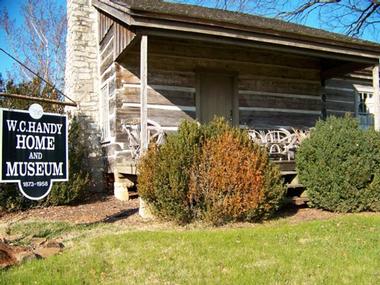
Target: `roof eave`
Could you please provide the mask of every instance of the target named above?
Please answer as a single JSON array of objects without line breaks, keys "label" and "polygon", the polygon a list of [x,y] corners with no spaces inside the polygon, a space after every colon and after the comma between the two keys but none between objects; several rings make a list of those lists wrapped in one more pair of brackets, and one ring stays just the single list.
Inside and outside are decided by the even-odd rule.
[{"label": "roof eave", "polygon": [[380,57],[380,45],[350,42],[341,40],[325,39],[311,35],[305,35],[297,33],[275,31],[270,29],[265,29],[216,21],[209,19],[201,19],[197,18],[173,15],[165,13],[152,12],[123,6],[119,5],[107,0],[92,0],[93,5],[98,9],[107,13],[130,26],[163,29],[194,33],[205,34],[223,37],[249,40],[268,44],[283,45],[289,47],[315,50],[355,56],[365,58],[374,62],[378,62]]}]

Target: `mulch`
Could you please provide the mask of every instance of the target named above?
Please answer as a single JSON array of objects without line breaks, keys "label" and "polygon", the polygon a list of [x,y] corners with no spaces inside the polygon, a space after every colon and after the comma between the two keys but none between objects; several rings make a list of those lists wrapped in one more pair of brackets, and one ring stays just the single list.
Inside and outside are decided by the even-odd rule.
[{"label": "mulch", "polygon": [[133,199],[125,202],[117,200],[114,196],[104,196],[88,202],[87,203],[73,206],[57,206],[42,208],[29,209],[29,210],[10,213],[6,213],[4,212],[0,213],[0,223],[7,223],[17,221],[34,219],[36,220],[57,221],[68,222],[78,224],[90,224],[100,222],[113,222],[119,220],[124,220],[128,219],[130,223],[137,222],[141,222],[143,219],[138,215],[139,199]]},{"label": "mulch", "polygon": [[[30,209],[30,210],[11,213],[0,212],[0,223],[10,223],[18,221],[28,220],[62,221],[77,224],[89,224],[102,222],[111,223],[118,222],[129,225],[138,227],[143,224],[144,228],[150,225],[154,226],[159,222],[152,220],[148,221],[143,219],[138,215],[139,199],[133,199],[124,202],[117,200],[114,196],[110,195],[97,198],[84,204],[73,206],[58,206],[43,208]],[[297,223],[302,221],[330,219],[343,214],[333,213],[316,209],[308,208],[304,206],[293,206],[282,210],[277,214],[276,219],[280,219],[284,218],[293,223]]]}]

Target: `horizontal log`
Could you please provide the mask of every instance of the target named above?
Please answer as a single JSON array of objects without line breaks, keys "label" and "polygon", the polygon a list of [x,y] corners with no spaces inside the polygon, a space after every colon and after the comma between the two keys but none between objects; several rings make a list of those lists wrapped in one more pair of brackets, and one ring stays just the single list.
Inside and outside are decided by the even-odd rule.
[{"label": "horizontal log", "polygon": [[[183,120],[191,120],[195,119],[195,112],[183,111],[166,110],[156,109],[148,109],[148,119],[155,121],[163,127],[168,127],[173,128],[178,127]],[[140,112],[140,108],[132,107],[126,107],[128,108],[119,109],[117,110],[116,131],[116,140],[121,142],[126,141],[125,135],[122,131],[121,124],[126,122],[130,122],[138,120]]]},{"label": "horizontal log", "polygon": [[344,88],[353,89],[355,84],[362,85],[370,85],[368,80],[355,79],[337,78],[333,78],[335,79],[327,80],[325,84],[327,86]]},{"label": "horizontal log", "polygon": [[303,114],[280,112],[254,111],[249,111],[241,110],[239,113],[240,120],[239,124],[248,126],[250,128],[278,128],[282,127],[291,128],[309,128],[314,126],[316,122],[320,117],[320,115],[314,114]]},{"label": "horizontal log", "polygon": [[326,109],[331,110],[338,110],[342,112],[355,112],[355,104],[350,102],[344,102],[330,101],[326,101]]},{"label": "horizontal log", "polygon": [[[148,74],[148,84],[153,85],[169,85],[174,86],[195,87],[195,73],[192,71],[183,72],[179,71],[158,70],[154,70],[150,67]],[[122,84],[139,84],[140,81],[139,76],[139,70],[136,66],[127,65],[126,68],[121,66],[117,72],[117,76],[120,83],[119,88],[120,88]]]},{"label": "horizontal log", "polygon": [[320,111],[322,105],[320,100],[312,100],[312,101],[304,99],[298,98],[279,97],[273,96],[269,96],[251,95],[239,94],[239,107],[255,107],[272,108],[293,109],[310,110],[314,110]]},{"label": "horizontal log", "polygon": [[[161,85],[151,84],[153,85],[148,85],[148,89],[152,90],[161,91],[172,91],[190,93],[195,93],[196,91],[196,89],[192,87],[177,86],[165,85]],[[125,84],[124,83],[123,88],[127,89],[131,89],[140,88],[140,84]]]},{"label": "horizontal log", "polygon": [[[147,108],[150,109],[164,110],[171,111],[177,111],[194,112],[196,111],[196,107],[194,106],[189,106],[173,105],[169,105],[151,104],[147,104]],[[123,109],[131,107],[136,108],[140,108],[142,104],[138,103],[123,103],[121,109]]]},{"label": "horizontal log", "polygon": [[320,94],[290,94],[286,93],[266,92],[262,91],[244,90],[240,90],[237,92],[241,95],[257,95],[265,97],[265,96],[269,96],[281,98],[292,98],[309,100],[313,100],[320,101],[321,99]]},{"label": "horizontal log", "polygon": [[333,90],[326,90],[325,94],[326,96],[326,100],[335,101],[339,101],[346,102],[354,104],[355,100],[355,93],[353,90],[349,91]]},{"label": "horizontal log", "polygon": [[300,109],[280,108],[276,108],[270,107],[272,108],[266,107],[239,107],[239,111],[249,111],[253,112],[258,111],[262,112],[275,113],[286,113],[312,115],[318,115],[322,112],[319,110],[310,110]]},{"label": "horizontal log", "polygon": [[250,90],[268,92],[278,93],[299,94],[306,95],[304,94],[319,96],[320,94],[320,83],[317,82],[313,83],[304,83],[285,80],[281,80],[268,78],[264,79],[264,78],[259,79],[252,77],[248,78],[239,76],[239,90]]},{"label": "horizontal log", "polygon": [[[148,104],[174,105],[189,106],[195,106],[195,94],[193,93],[177,91],[165,90],[160,90],[148,89]],[[124,102],[129,103],[140,103],[140,91],[138,87],[132,88],[123,88],[122,94],[119,93],[118,98]]]}]

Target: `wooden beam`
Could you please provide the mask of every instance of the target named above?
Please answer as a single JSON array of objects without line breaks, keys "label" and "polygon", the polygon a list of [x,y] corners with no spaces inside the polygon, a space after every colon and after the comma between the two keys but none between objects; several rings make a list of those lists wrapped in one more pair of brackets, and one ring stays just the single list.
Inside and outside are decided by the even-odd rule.
[{"label": "wooden beam", "polygon": [[135,22],[132,24],[137,27],[146,28],[151,30],[156,29],[185,33],[189,33],[201,35],[212,36],[234,39],[238,39],[250,41],[257,43],[276,45],[295,49],[296,48],[304,49],[308,51],[314,51],[345,55],[349,55],[371,60],[376,60],[378,55],[377,53],[371,51],[354,49],[353,48],[331,45],[328,40],[323,43],[310,43],[302,39],[290,39],[275,35],[270,35],[258,33],[254,31],[247,31],[226,29],[215,26],[204,26],[193,23],[186,23],[161,20],[162,19],[152,19],[134,16]]},{"label": "wooden beam", "polygon": [[48,103],[58,105],[68,106],[77,107],[77,104],[69,102],[61,101],[56,100],[52,99],[37,97],[25,95],[16,94],[0,93],[0,97],[6,97],[10,98],[17,99],[32,101],[44,103]]},{"label": "wooden beam", "polygon": [[248,40],[236,38],[220,37],[204,34],[206,35],[201,34],[189,33],[177,31],[167,31],[155,29],[141,28],[137,28],[136,31],[137,35],[139,33],[148,35],[178,39],[196,40],[219,44],[223,44],[251,48],[256,48],[279,52],[283,52],[291,54],[314,57],[319,58],[326,58],[338,60],[357,62],[372,65],[377,61],[374,58],[355,56],[343,53],[339,54],[340,53],[325,52],[317,50],[310,50],[303,48],[298,48],[286,46],[276,45],[268,43],[260,42],[256,42]]},{"label": "wooden beam", "polygon": [[373,93],[374,98],[375,110],[374,117],[375,115],[375,129],[376,131],[380,131],[380,96],[379,77],[379,64],[378,64],[374,66],[372,71],[373,85],[374,95]]},{"label": "wooden beam", "polygon": [[148,147],[148,141],[147,118],[147,107],[148,85],[147,81],[148,71],[148,36],[144,34],[141,38],[140,53],[140,80],[141,84],[140,89],[140,102],[141,106],[140,115],[141,132],[140,135],[141,149],[141,153],[145,152]]},{"label": "wooden beam", "polygon": [[323,70],[321,76],[323,80],[325,80],[345,75],[355,71],[361,70],[372,65],[368,64],[353,62],[349,62],[334,67]]}]

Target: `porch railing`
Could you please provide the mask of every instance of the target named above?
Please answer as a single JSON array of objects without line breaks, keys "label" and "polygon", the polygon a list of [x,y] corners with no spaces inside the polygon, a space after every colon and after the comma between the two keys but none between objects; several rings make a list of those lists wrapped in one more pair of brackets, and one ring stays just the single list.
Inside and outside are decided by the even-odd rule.
[{"label": "porch railing", "polygon": [[[141,152],[141,146],[140,133],[141,129],[139,123],[132,123],[130,124],[122,124],[122,131],[126,134],[127,138],[127,147],[131,155],[132,159],[136,160],[140,158]],[[148,125],[147,127],[148,133],[148,143],[154,142],[158,144],[163,144],[165,140],[165,133],[160,125],[156,122],[148,119],[147,121]]]},{"label": "porch railing", "polygon": [[[288,130],[288,129],[281,128],[279,129],[252,129],[248,130],[249,137],[255,142],[267,149],[272,159],[279,160],[287,160],[289,161],[294,160],[296,150],[304,139],[309,136],[309,130],[293,129]],[[132,160],[138,160],[141,154],[140,131],[140,123],[132,123],[130,124],[123,124],[122,129],[127,137],[127,149],[131,154]],[[162,127],[156,122],[152,120],[148,120],[148,143],[154,142],[158,144],[163,144],[165,141],[165,133]]]},{"label": "porch railing", "polygon": [[251,139],[255,142],[267,148],[271,158],[279,160],[294,160],[296,150],[300,145],[303,140],[309,136],[309,130],[293,129],[287,130],[289,129],[279,128],[281,129],[263,130],[249,130],[248,132]]}]

